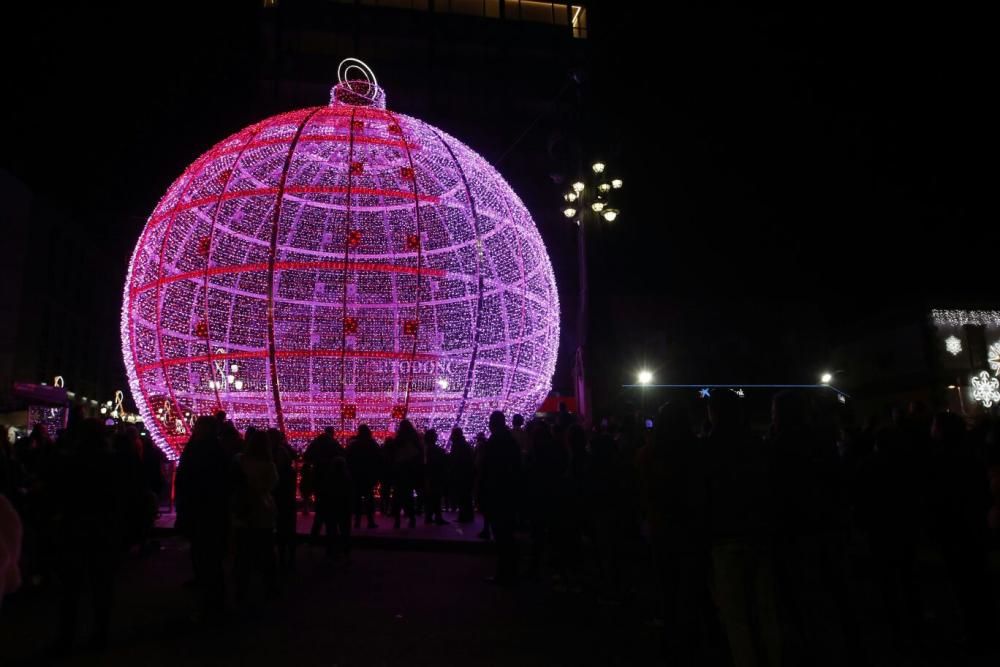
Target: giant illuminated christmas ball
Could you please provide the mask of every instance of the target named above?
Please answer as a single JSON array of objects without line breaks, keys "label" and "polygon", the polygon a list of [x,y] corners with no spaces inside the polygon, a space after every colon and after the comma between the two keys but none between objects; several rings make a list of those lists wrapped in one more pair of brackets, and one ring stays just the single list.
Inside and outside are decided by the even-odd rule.
[{"label": "giant illuminated christmas ball", "polygon": [[551,264],[530,213],[502,177],[473,150],[444,132],[417,119],[385,109],[384,93],[371,78],[341,81],[332,91],[331,104],[276,115],[236,133],[201,156],[171,185],[148,220],[130,261],[122,318],[123,351],[133,396],[154,440],[173,459],[182,450],[196,416],[223,409],[239,428],[277,426],[299,447],[328,426],[347,436],[365,422],[381,438],[406,416],[420,428],[483,430],[492,409],[532,414],[549,391],[558,345],[559,307]]}]

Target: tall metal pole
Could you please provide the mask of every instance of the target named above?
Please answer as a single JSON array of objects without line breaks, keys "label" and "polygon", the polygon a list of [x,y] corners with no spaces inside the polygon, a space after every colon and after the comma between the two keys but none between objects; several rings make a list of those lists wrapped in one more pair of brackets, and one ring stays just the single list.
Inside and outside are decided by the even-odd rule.
[{"label": "tall metal pole", "polygon": [[[576,410],[579,421],[585,422],[589,411],[584,360],[587,323],[587,300],[588,294],[587,279],[586,230],[585,226],[586,210],[586,187],[578,192],[577,207],[578,274],[577,345],[574,363],[574,380],[577,405]],[[578,139],[576,160],[577,164],[577,174],[582,177],[584,164],[582,138],[582,129],[584,124],[583,109],[583,96],[582,77],[574,76],[573,79],[576,84],[576,135]]]},{"label": "tall metal pole", "polygon": [[585,420],[589,411],[584,360],[584,353],[586,341],[588,293],[587,273],[586,236],[586,227],[584,223],[585,211],[585,204],[582,191],[579,200],[579,211],[577,221],[578,229],[577,233],[578,247],[578,282],[577,339],[577,346],[574,364],[574,377],[578,419]]}]

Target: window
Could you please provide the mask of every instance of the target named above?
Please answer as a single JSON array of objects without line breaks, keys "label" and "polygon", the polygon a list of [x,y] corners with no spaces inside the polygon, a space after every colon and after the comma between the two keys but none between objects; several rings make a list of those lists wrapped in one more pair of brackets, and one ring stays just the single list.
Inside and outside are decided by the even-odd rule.
[{"label": "window", "polygon": [[[427,10],[428,6],[427,0],[362,0],[362,4],[383,7],[400,9],[421,10]],[[348,0],[346,4],[353,4],[353,0]]]},{"label": "window", "polygon": [[586,8],[578,5],[570,5],[570,21],[573,32],[573,37],[587,39],[587,12]]},{"label": "window", "polygon": [[534,0],[505,0],[505,19],[564,26],[571,26],[573,37],[580,38],[587,38],[587,9],[580,5],[568,5],[561,3],[542,2]]},{"label": "window", "polygon": [[485,4],[484,0],[440,0],[434,4],[437,11],[446,11],[455,14],[477,16],[481,17],[485,15]]},{"label": "window", "polygon": [[553,24],[554,20],[554,7],[553,3],[540,2],[529,0],[523,0],[520,2],[521,16],[521,20],[529,22]]}]

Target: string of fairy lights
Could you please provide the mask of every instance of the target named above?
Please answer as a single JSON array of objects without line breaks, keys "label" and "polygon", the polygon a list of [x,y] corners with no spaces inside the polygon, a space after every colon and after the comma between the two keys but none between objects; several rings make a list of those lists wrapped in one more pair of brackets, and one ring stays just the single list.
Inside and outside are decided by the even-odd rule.
[{"label": "string of fairy lights", "polygon": [[238,427],[283,425],[291,443],[301,446],[329,425],[346,435],[363,422],[384,436],[405,416],[421,427],[484,429],[490,410],[532,414],[548,393],[558,344],[559,305],[551,264],[532,217],[504,179],[480,156],[450,135],[419,120],[386,109],[384,93],[362,62],[350,61],[332,92],[330,105],[280,114],[235,133],[198,158],[170,187],[149,218],[133,253],[125,286],[121,328],[124,355],[133,397],[156,442],[172,459],[179,453],[197,416],[224,409]]}]

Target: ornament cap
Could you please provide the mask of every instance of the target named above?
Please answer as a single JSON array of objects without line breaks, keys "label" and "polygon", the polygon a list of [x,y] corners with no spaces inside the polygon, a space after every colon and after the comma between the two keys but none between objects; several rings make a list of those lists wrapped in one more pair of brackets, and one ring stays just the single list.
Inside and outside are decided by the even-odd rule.
[{"label": "ornament cap", "polygon": [[368,65],[356,58],[345,58],[338,66],[338,82],[331,90],[330,106],[342,105],[372,107],[382,109],[386,108],[384,91],[379,87],[374,73]]}]

